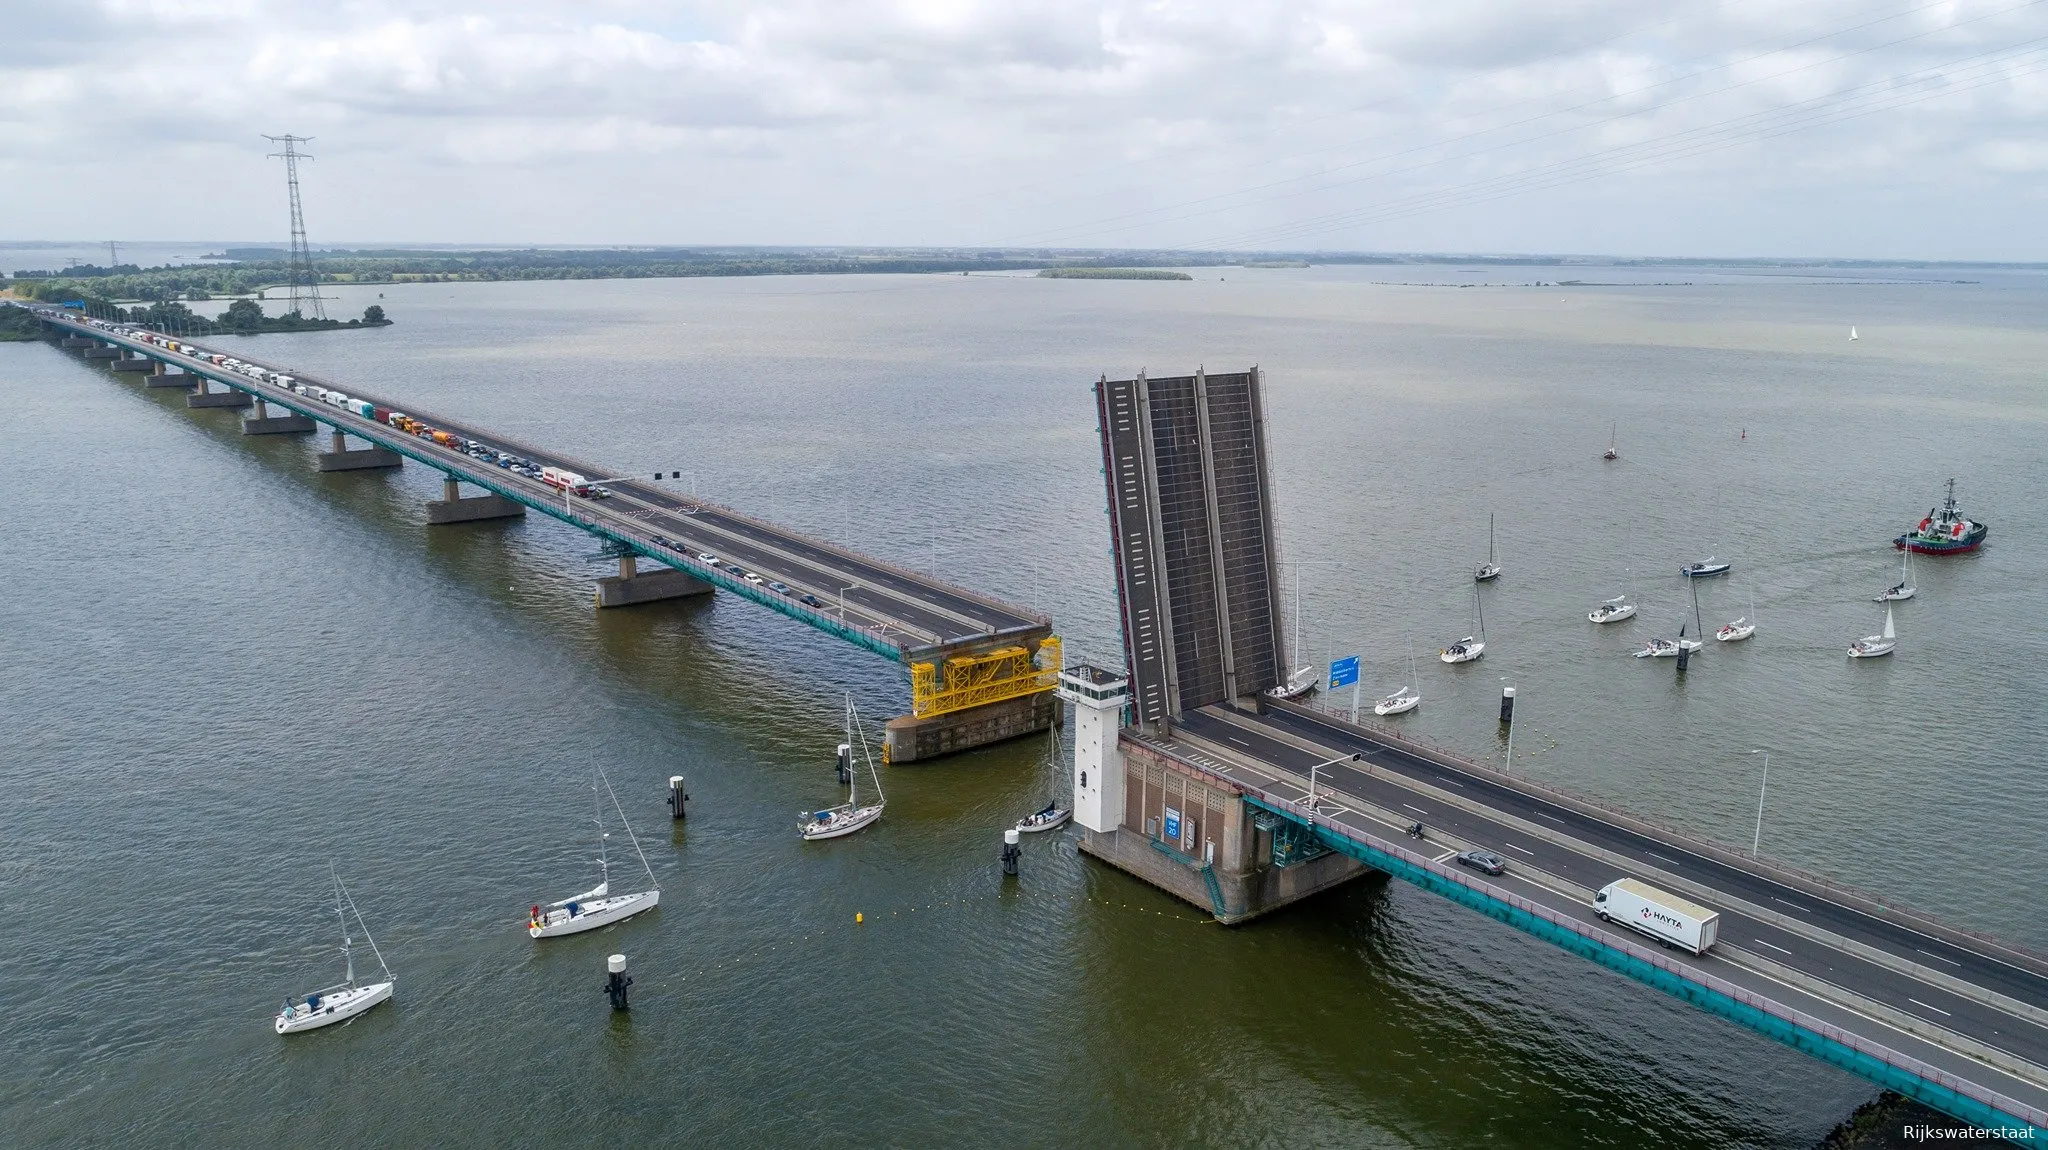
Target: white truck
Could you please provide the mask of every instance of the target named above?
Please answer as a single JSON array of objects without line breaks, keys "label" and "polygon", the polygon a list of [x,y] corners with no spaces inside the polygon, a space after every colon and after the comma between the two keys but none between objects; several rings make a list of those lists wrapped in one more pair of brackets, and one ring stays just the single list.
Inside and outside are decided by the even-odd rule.
[{"label": "white truck", "polygon": [[1706,953],[1717,941],[1719,920],[1718,912],[1626,877],[1611,883],[1597,892],[1594,898],[1594,907],[1601,920],[1627,926],[1664,943],[1684,949],[1697,955]]}]

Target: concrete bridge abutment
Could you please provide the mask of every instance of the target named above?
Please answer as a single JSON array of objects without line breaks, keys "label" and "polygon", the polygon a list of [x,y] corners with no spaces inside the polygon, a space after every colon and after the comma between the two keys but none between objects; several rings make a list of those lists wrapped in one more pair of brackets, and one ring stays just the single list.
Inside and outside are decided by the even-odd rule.
[{"label": "concrete bridge abutment", "polygon": [[249,393],[230,388],[217,392],[211,391],[206,377],[200,377],[196,390],[186,398],[188,408],[224,408],[237,409],[249,407],[256,401]]},{"label": "concrete bridge abutment", "polygon": [[312,433],[316,428],[314,421],[309,417],[292,412],[287,409],[280,414],[272,415],[268,405],[259,397],[255,402],[251,413],[241,420],[241,432],[246,435],[298,433]]},{"label": "concrete bridge abutment", "polygon": [[525,506],[495,493],[470,497],[460,496],[460,481],[451,476],[444,480],[444,494],[442,500],[430,502],[427,506],[427,525],[439,525],[522,517],[526,514]]},{"label": "concrete bridge abutment", "polygon": [[331,432],[330,449],[316,456],[317,471],[326,472],[395,468],[402,466],[403,457],[394,452],[376,446],[352,451],[346,447],[346,435],[338,429]]},{"label": "concrete bridge abutment", "polygon": [[115,360],[121,358],[123,353],[119,347],[106,345],[92,345],[89,340],[89,345],[83,350],[84,358],[99,360]]},{"label": "concrete bridge abutment", "polygon": [[598,579],[595,596],[598,608],[621,607],[708,594],[715,590],[714,586],[683,571],[666,568],[642,574],[637,571],[637,556],[629,555],[619,558],[620,575]]},{"label": "concrete bridge abutment", "polygon": [[65,337],[59,341],[59,346],[65,349],[74,350],[84,350],[96,346],[96,341],[81,337]]},{"label": "concrete bridge abutment", "polygon": [[118,357],[110,363],[111,369],[117,372],[146,372],[154,370],[160,370],[161,365],[158,361],[145,357]]}]

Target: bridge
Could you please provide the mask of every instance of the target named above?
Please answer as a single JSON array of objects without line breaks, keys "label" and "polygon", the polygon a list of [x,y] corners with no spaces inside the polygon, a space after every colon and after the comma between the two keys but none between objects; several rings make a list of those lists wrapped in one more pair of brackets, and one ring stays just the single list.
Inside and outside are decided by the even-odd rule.
[{"label": "bridge", "polygon": [[[1066,666],[1059,690],[1075,711],[1075,815],[1085,852],[1235,924],[1376,871],[1406,881],[1679,999],[1975,1125],[2048,1139],[2048,956],[1948,924],[1898,904],[1417,743],[1392,730],[1348,722],[1271,693],[1287,663],[1270,595],[1276,561],[1257,370],[1248,373],[1099,382],[1096,391],[1126,650],[1123,667]],[[1619,878],[1635,878],[1718,913],[1719,939],[1700,954],[1674,950],[1596,915],[1592,895]],[[1470,848],[1490,851],[1508,864],[1498,877],[1457,866],[1455,855]]]},{"label": "bridge", "polygon": [[[905,763],[1044,730],[1059,719],[1054,692],[1061,647],[1048,617],[663,486],[659,475],[619,477],[611,470],[346,385],[187,339],[85,316],[72,309],[15,303],[35,313],[61,345],[152,387],[183,387],[190,407],[247,411],[241,425],[248,434],[310,433],[325,424],[331,444],[315,458],[322,471],[380,470],[412,461],[444,474],[443,498],[426,506],[426,522],[438,525],[545,514],[607,541],[618,557],[619,575],[598,581],[598,606],[621,607],[724,590],[907,667],[912,712],[886,724],[884,753],[889,762]],[[496,461],[515,459],[600,481],[586,497]],[[326,402],[322,393],[341,393],[372,411]],[[379,411],[399,411],[407,421],[401,427]],[[484,493],[463,495],[464,483]]]}]

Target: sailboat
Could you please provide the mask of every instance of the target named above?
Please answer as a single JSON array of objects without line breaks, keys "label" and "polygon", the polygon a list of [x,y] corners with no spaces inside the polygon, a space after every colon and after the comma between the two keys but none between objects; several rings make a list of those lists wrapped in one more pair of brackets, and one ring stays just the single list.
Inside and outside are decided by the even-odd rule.
[{"label": "sailboat", "polygon": [[602,814],[604,793],[611,789],[601,770],[593,769],[594,822],[598,833],[600,883],[592,889],[549,904],[544,908],[536,906],[530,910],[527,926],[530,936],[537,939],[579,933],[620,921],[658,906],[660,894],[657,881],[626,820],[615,794],[611,794],[613,806],[648,875],[651,890],[614,896],[609,894],[608,834],[604,829]]},{"label": "sailboat", "polygon": [[1448,665],[1476,660],[1482,656],[1486,647],[1483,607],[1477,586],[1475,584],[1475,605],[1479,627],[1478,638],[1469,635],[1440,651],[1440,660]]},{"label": "sailboat", "polygon": [[1417,708],[1421,700],[1414,664],[1414,657],[1411,649],[1408,668],[1408,685],[1404,685],[1375,703],[1374,710],[1376,715],[1383,717],[1406,713]]},{"label": "sailboat", "polygon": [[1862,638],[1855,641],[1849,646],[1847,653],[1850,658],[1870,658],[1891,655],[1896,647],[1896,638],[1892,608],[1888,606],[1884,624],[1881,634]]},{"label": "sailboat", "polygon": [[846,803],[830,808],[804,813],[798,828],[800,836],[806,840],[830,839],[854,833],[877,821],[882,815],[885,803],[872,755],[860,727],[857,711],[849,693],[845,700],[846,744],[851,745],[857,741],[866,760],[877,796],[871,805],[860,805],[857,798],[857,769],[849,771],[847,778],[848,791]]},{"label": "sailboat", "polygon": [[[1269,697],[1286,700],[1299,698],[1315,690],[1320,684],[1320,670],[1316,664],[1305,664],[1292,670],[1285,682],[1268,689],[1266,693]],[[1297,561],[1295,573],[1294,604],[1294,635],[1293,652],[1298,657],[1301,650],[1301,616],[1300,567]]]},{"label": "sailboat", "polygon": [[[1040,810],[1018,821],[1014,829],[1022,833],[1035,833],[1053,830],[1066,823],[1072,815],[1071,807],[1062,807],[1057,798]],[[1064,766],[1059,737],[1059,726],[1055,724],[1050,727],[1052,756],[1056,766]]]},{"label": "sailboat", "polygon": [[1853,342],[1860,339],[1856,326],[1852,325],[1849,336],[1849,340]]},{"label": "sailboat", "polygon": [[1487,561],[1478,568],[1475,574],[1475,580],[1480,582],[1489,581],[1500,576],[1503,569],[1497,562],[1496,555],[1494,525],[1494,514],[1489,514],[1489,549]]},{"label": "sailboat", "polygon": [[1913,598],[1917,591],[1912,582],[1910,563],[1912,553],[1911,549],[1902,549],[1902,578],[1898,583],[1886,589],[1877,596],[1874,601],[1881,602],[1901,601]]},{"label": "sailboat", "polygon": [[1716,640],[1722,642],[1732,642],[1746,640],[1756,632],[1754,600],[1752,592],[1750,611],[1748,615],[1738,618],[1716,630]]},{"label": "sailboat", "polygon": [[1603,453],[1602,458],[1608,461],[1613,461],[1618,459],[1617,441],[1616,437],[1618,430],[1618,421],[1611,426],[1610,447]]},{"label": "sailboat", "polygon": [[[305,995],[303,1006],[295,999],[287,1000],[274,1020],[274,1031],[281,1035],[314,1029],[349,1020],[391,997],[396,982],[336,871],[331,867],[336,899],[336,912],[342,931],[342,951],[345,962],[345,976],[343,982]],[[353,968],[352,941],[348,927],[349,912],[355,913],[357,925],[366,938],[383,971],[383,981],[363,985],[357,985]]]}]

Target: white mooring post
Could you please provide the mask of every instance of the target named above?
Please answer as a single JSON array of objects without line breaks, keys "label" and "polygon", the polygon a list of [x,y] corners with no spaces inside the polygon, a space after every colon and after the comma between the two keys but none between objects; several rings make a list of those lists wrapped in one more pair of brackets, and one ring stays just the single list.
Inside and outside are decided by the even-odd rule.
[{"label": "white mooring post", "polygon": [[1124,766],[1118,741],[1124,708],[1128,702],[1128,679],[1123,674],[1080,663],[1061,670],[1058,696],[1072,706],[1075,718],[1075,745],[1074,818],[1081,826],[1101,834],[1115,831],[1122,821],[1124,802]]}]

